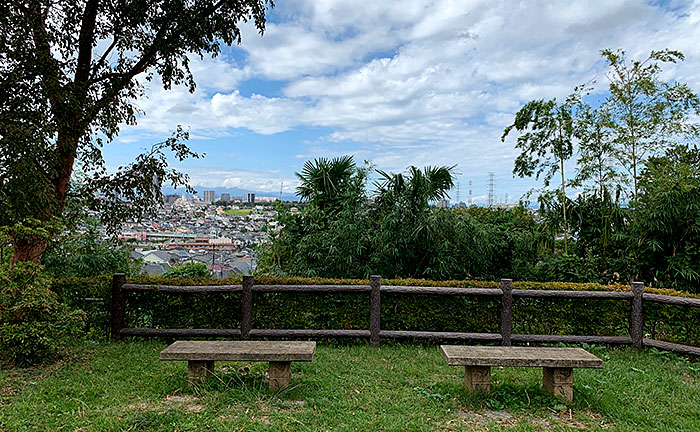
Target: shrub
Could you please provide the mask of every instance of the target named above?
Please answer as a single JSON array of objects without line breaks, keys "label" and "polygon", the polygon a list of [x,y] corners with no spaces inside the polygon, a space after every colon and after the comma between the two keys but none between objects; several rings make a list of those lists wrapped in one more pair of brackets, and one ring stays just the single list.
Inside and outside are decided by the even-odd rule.
[{"label": "shrub", "polygon": [[[412,330],[498,332],[498,298],[422,295],[382,294],[382,328],[389,330]],[[254,293],[254,327],[265,328],[368,329],[368,294]],[[626,335],[628,330],[629,302],[612,300],[516,298],[514,309],[514,333],[613,335]],[[129,292],[126,297],[126,327],[177,328],[237,328],[240,324],[240,293],[215,293],[192,295],[165,294],[151,290],[144,292]],[[106,275],[95,278],[78,278],[55,280],[53,288],[63,300],[87,311],[90,318],[90,328],[104,336],[108,334],[111,277]],[[645,332],[657,339],[688,344],[700,344],[700,329],[692,324],[700,321],[700,308],[681,307],[645,302]],[[513,289],[542,290],[556,290],[629,291],[629,284],[516,281]],[[236,285],[241,283],[240,276],[226,279],[208,278],[166,278],[142,275],[136,278],[128,278],[128,283],[159,285]],[[499,288],[499,281],[460,280],[434,281],[420,279],[382,279],[383,285]],[[357,284],[368,285],[368,279],[341,279],[256,276],[255,285]],[[668,289],[646,288],[644,292],[694,298],[700,296]],[[79,298],[104,297],[104,303],[81,303]]]},{"label": "shrub", "polygon": [[84,320],[84,312],[75,311],[60,302],[56,294],[50,290],[50,278],[41,272],[41,267],[30,263],[17,263],[13,269],[3,269],[0,273],[0,361],[10,365],[25,366],[42,362],[58,354],[78,333]]},{"label": "shrub", "polygon": [[131,275],[137,275],[142,265],[142,261],[132,259],[130,255],[130,249],[124,246],[112,244],[102,238],[93,222],[89,222],[87,230],[81,233],[72,232],[61,235],[53,240],[42,258],[42,263],[47,273],[54,277],[92,277],[109,273],[122,272]]},{"label": "shrub", "polygon": [[162,277],[179,278],[183,277],[186,278],[199,278],[210,277],[211,275],[210,271],[208,270],[207,265],[201,262],[188,262],[176,267],[171,269],[165,272],[161,275]]}]

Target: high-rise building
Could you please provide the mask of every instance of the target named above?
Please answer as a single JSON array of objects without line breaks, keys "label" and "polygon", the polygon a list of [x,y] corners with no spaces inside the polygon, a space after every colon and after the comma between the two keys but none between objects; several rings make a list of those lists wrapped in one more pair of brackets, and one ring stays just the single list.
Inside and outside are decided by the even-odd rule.
[{"label": "high-rise building", "polygon": [[222,193],[220,199],[222,201],[229,202],[231,201],[231,197],[229,193]]},{"label": "high-rise building", "polygon": [[177,200],[181,197],[180,196],[176,194],[167,194],[169,195],[164,195],[163,199],[165,204],[172,204]]},{"label": "high-rise building", "polygon": [[246,193],[245,196],[245,202],[250,203],[255,203],[255,193]]},{"label": "high-rise building", "polygon": [[204,194],[204,202],[207,203],[213,203],[215,200],[215,191],[206,191],[205,189]]},{"label": "high-rise building", "polygon": [[447,199],[442,199],[436,202],[436,207],[441,208],[449,208],[450,204],[450,201]]}]

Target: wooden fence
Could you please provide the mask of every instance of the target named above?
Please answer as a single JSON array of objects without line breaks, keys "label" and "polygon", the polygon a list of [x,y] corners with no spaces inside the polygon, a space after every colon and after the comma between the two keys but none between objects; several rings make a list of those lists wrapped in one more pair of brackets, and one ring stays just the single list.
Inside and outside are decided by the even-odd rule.
[{"label": "wooden fence", "polygon": [[[112,287],[111,328],[112,339],[117,340],[127,336],[150,337],[218,337],[247,339],[254,338],[311,338],[340,337],[369,338],[372,345],[379,346],[381,338],[400,339],[424,339],[499,343],[506,346],[516,343],[585,343],[619,345],[630,345],[639,349],[645,346],[691,355],[700,356],[700,347],[691,346],[644,338],[644,303],[649,302],[680,306],[700,307],[700,299],[645,293],[643,282],[632,282],[630,292],[549,290],[514,290],[512,279],[501,279],[500,288],[461,288],[405,286],[382,286],[381,276],[371,276],[369,285],[255,285],[253,276],[243,276],[242,285],[198,286],[180,286],[127,284],[123,274],[114,274]],[[394,294],[500,297],[500,333],[479,333],[381,330],[381,293]],[[538,335],[526,334],[513,334],[513,301],[515,297],[524,298],[578,299],[600,300],[609,299],[630,302],[629,336]],[[325,329],[253,329],[253,293],[369,293],[369,330]],[[126,292],[151,291],[176,294],[224,293],[241,293],[240,316],[240,329],[164,329],[126,328],[124,324]]]}]

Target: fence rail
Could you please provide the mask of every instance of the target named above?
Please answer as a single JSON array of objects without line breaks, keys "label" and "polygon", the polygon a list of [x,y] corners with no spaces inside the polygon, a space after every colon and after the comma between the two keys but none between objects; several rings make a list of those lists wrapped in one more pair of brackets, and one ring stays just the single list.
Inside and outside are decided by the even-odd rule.
[{"label": "fence rail", "polygon": [[[587,343],[617,345],[630,345],[639,349],[645,346],[691,355],[700,356],[700,347],[685,345],[644,338],[644,303],[648,302],[691,307],[700,307],[700,299],[687,298],[645,293],[643,282],[632,282],[630,291],[620,292],[548,290],[514,290],[512,279],[501,279],[500,288],[467,288],[400,286],[382,286],[380,276],[370,276],[369,285],[255,285],[254,276],[243,276],[242,285],[202,286],[183,286],[127,284],[123,274],[114,274],[112,283],[111,334],[114,341],[128,336],[145,337],[216,337],[249,339],[254,338],[320,338],[333,337],[368,338],[373,346],[380,346],[380,339],[417,339],[499,343],[507,347],[514,343]],[[425,331],[405,331],[381,329],[381,294],[471,296],[500,297],[500,320],[499,333],[477,333]],[[513,334],[513,298],[539,298],[607,300],[630,301],[629,336],[544,335],[530,334]],[[369,330],[322,329],[253,329],[253,293],[369,293]],[[124,326],[126,293],[152,291],[175,294],[229,293],[241,292],[240,329],[164,329],[128,328]]]}]

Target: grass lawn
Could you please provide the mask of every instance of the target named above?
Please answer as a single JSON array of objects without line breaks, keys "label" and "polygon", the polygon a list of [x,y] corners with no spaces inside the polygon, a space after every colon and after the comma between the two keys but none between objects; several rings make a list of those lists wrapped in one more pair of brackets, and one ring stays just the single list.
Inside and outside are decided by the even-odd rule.
[{"label": "grass lawn", "polygon": [[224,211],[226,214],[234,216],[246,216],[250,215],[253,211],[253,209],[228,209]]},{"label": "grass lawn", "polygon": [[568,405],[540,390],[541,368],[493,368],[494,387],[491,396],[466,395],[463,386],[464,369],[448,367],[434,345],[385,345],[378,350],[363,344],[345,345],[319,344],[313,363],[292,363],[292,386],[278,392],[269,392],[265,378],[267,363],[217,363],[217,376],[193,390],[186,387],[186,362],[159,362],[157,353],[167,345],[157,340],[83,346],[59,363],[35,369],[0,370],[0,431],[77,431],[232,431],[281,430],[304,431],[329,430],[465,431],[500,430],[527,431],[549,430],[700,431],[700,363],[662,352],[648,350],[641,354],[631,349],[588,348],[607,362],[603,370],[576,370],[575,403]]}]

